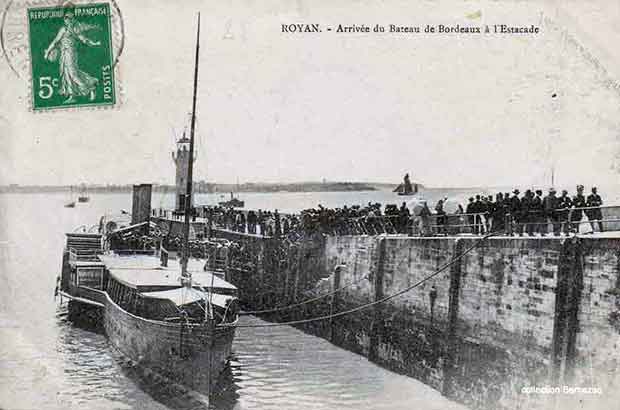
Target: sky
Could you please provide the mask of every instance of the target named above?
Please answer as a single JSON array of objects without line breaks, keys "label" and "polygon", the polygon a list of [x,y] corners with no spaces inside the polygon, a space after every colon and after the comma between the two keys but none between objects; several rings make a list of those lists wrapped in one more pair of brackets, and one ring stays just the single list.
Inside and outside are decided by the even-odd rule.
[{"label": "sky", "polygon": [[[44,113],[29,112],[29,71],[12,72],[4,60],[0,62],[0,184],[174,183],[174,165],[171,158],[175,138],[187,123],[191,102],[196,13],[201,10],[202,22],[198,108],[198,142],[195,178],[216,182],[288,182],[313,180],[399,182],[406,171],[427,186],[548,186],[552,167],[558,184],[602,184],[615,182],[620,166],[620,93],[605,81],[620,78],[620,57],[614,45],[619,38],[620,6],[601,0],[584,5],[577,1],[562,2],[561,8],[552,2],[496,1],[257,1],[185,2],[117,0],[125,26],[124,48],[119,60],[120,105],[110,110],[60,110]],[[407,34],[349,34],[324,31],[339,24],[396,25],[540,25],[539,35]],[[322,33],[282,34],[281,24],[318,23],[325,29]],[[567,27],[570,38],[558,27]]]}]

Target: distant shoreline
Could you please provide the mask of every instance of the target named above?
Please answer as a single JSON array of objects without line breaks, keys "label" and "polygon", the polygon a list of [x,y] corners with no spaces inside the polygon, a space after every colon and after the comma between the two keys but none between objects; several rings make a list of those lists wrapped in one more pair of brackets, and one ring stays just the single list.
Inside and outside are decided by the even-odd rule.
[{"label": "distant shoreline", "polygon": [[[290,183],[257,183],[229,184],[218,184],[199,182],[194,185],[194,192],[198,194],[207,194],[211,193],[226,194],[231,192],[238,193],[312,192],[354,192],[388,190],[394,189],[398,184],[355,182],[312,182]],[[133,188],[132,184],[121,185],[109,184],[105,185],[95,184],[91,185],[69,186],[47,185],[22,185],[13,184],[0,186],[0,193],[52,193],[73,192],[78,193],[82,192],[93,193],[131,193]],[[175,185],[153,184],[153,192],[164,193],[174,193],[176,189]]]}]

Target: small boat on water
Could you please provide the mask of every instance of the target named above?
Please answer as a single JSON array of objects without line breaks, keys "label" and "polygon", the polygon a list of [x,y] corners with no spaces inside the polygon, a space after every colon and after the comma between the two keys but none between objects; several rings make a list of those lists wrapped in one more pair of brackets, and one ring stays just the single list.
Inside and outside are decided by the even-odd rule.
[{"label": "small boat on water", "polygon": [[75,208],[76,204],[76,202],[74,198],[73,189],[73,187],[70,187],[70,191],[68,200],[64,205],[65,208]]},{"label": "small boat on water", "polygon": [[220,201],[219,204],[221,206],[234,208],[238,207],[239,208],[243,208],[245,204],[244,201],[241,200],[235,197],[234,196],[232,192],[230,194],[230,200],[226,201]]},{"label": "small boat on water", "polygon": [[83,203],[89,202],[90,200],[90,198],[87,193],[87,189],[85,185],[83,183],[81,189],[79,196],[78,197],[78,202]]},{"label": "small boat on water", "polygon": [[418,190],[418,183],[411,184],[410,178],[408,172],[404,177],[404,181],[395,188],[393,192],[396,192],[400,196],[411,196],[417,194]]},{"label": "small boat on water", "polygon": [[[149,369],[173,383],[178,383],[209,396],[226,366],[231,352],[239,310],[236,287],[223,279],[222,273],[208,269],[208,261],[190,257],[189,241],[192,188],[193,161],[189,161],[187,169],[187,198],[185,202],[183,240],[178,259],[169,257],[169,252],[163,247],[164,238],[157,243],[154,236],[148,236],[152,227],[149,221],[151,186],[147,184],[134,186],[134,200],[131,225],[124,226],[101,219],[98,233],[68,233],[58,293],[70,299],[69,308],[70,317],[90,311],[95,320],[102,320],[105,331],[113,346],[142,368]],[[200,21],[198,16],[198,27],[191,131],[189,143],[189,158],[193,158]],[[125,241],[127,237],[147,238],[150,244],[143,243],[140,250],[130,248],[131,240]]]}]

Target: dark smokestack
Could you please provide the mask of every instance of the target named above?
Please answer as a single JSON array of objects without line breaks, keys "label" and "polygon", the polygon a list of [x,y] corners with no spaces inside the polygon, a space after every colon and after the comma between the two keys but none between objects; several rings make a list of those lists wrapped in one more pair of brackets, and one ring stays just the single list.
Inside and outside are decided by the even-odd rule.
[{"label": "dark smokestack", "polygon": [[132,224],[135,224],[149,221],[151,210],[151,202],[152,184],[140,184],[133,186],[132,222]]}]

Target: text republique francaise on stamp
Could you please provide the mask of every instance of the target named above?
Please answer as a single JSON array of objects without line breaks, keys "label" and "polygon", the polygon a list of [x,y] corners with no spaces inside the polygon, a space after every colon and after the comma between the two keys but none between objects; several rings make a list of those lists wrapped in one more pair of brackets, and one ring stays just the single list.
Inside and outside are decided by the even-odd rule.
[{"label": "text republique francaise on stamp", "polygon": [[81,6],[32,8],[27,9],[28,19],[32,90],[32,106],[34,110],[87,106],[103,106],[114,105],[116,101],[110,10],[109,3],[95,3]]}]

